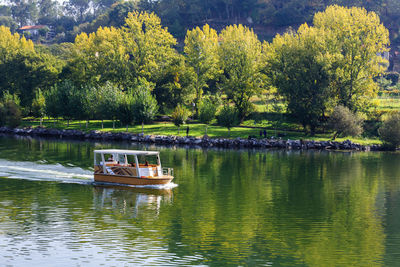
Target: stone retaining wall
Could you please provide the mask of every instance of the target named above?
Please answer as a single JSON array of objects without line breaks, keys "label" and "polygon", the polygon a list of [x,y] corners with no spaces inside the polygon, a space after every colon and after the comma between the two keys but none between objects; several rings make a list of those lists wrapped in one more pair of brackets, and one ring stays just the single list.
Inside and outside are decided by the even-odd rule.
[{"label": "stone retaining wall", "polygon": [[250,138],[246,139],[238,138],[234,139],[224,138],[201,138],[189,137],[169,136],[145,135],[120,132],[116,133],[96,131],[91,131],[87,133],[79,130],[62,130],[47,128],[18,128],[12,129],[5,127],[0,127],[0,133],[18,135],[24,135],[46,137],[67,138],[87,140],[125,141],[144,143],[153,143],[163,145],[184,145],[204,147],[240,148],[260,148],[304,150],[312,149],[321,150],[344,150],[367,151],[374,151],[383,150],[383,147],[377,145],[365,146],[359,144],[353,143],[349,140],[341,142],[331,141],[288,140],[277,139],[273,138],[270,139],[266,138],[262,139]]}]

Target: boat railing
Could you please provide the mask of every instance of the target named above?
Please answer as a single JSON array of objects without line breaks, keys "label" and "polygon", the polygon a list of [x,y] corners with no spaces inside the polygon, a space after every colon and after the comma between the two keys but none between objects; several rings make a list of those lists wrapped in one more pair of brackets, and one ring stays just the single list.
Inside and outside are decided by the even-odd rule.
[{"label": "boat railing", "polygon": [[163,177],[164,176],[174,176],[173,173],[174,175],[173,171],[173,168],[162,168]]}]

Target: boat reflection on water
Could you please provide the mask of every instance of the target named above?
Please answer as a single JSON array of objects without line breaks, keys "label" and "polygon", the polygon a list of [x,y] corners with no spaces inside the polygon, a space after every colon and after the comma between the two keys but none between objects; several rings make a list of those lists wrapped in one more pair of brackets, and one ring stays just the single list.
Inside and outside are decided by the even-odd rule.
[{"label": "boat reflection on water", "polygon": [[93,190],[94,196],[94,205],[96,209],[103,210],[111,210],[127,215],[131,215],[132,217],[136,217],[144,210],[149,211],[153,210],[158,217],[162,204],[170,204],[173,200],[173,196],[172,189],[163,189],[143,188],[108,185],[95,185]]}]

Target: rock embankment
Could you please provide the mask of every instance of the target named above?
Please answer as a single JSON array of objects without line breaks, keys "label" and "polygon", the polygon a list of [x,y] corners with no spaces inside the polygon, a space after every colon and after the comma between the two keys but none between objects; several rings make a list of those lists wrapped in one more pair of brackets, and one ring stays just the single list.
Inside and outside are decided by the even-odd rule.
[{"label": "rock embankment", "polygon": [[311,149],[322,150],[351,150],[360,151],[381,150],[383,147],[376,145],[370,146],[366,146],[354,143],[349,140],[341,142],[332,141],[286,140],[271,138],[266,138],[262,139],[252,138],[245,139],[241,138],[232,139],[226,138],[211,138],[205,137],[201,138],[191,137],[167,136],[151,135],[145,135],[120,132],[116,133],[96,131],[85,132],[78,130],[62,130],[47,128],[18,128],[12,129],[5,127],[0,127],[0,133],[18,135],[23,135],[58,138],[64,138],[113,141],[126,141],[142,143],[151,143],[163,145],[185,145],[203,147],[238,148],[259,148],[305,150]]}]

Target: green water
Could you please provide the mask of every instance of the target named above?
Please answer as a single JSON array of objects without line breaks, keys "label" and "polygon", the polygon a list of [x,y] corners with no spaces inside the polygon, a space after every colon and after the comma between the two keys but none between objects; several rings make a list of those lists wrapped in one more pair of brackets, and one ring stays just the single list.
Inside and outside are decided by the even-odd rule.
[{"label": "green water", "polygon": [[[208,150],[177,148],[149,147],[118,143],[98,143],[4,137],[0,138],[0,265],[5,266],[165,266],[169,265],[248,266],[400,266],[400,153],[368,153],[263,151],[259,150]],[[92,184],[93,149],[114,148],[160,150],[163,166],[174,167],[175,175],[174,184],[166,188],[133,188],[100,186]]]}]

